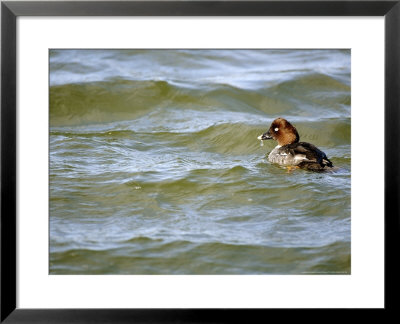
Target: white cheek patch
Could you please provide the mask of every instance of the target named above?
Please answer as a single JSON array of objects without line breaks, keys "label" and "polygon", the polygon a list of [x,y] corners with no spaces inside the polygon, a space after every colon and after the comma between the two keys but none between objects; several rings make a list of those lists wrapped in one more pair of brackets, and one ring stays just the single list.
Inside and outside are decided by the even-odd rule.
[{"label": "white cheek patch", "polygon": [[278,128],[273,129],[275,130],[276,133],[279,129],[280,128]]}]

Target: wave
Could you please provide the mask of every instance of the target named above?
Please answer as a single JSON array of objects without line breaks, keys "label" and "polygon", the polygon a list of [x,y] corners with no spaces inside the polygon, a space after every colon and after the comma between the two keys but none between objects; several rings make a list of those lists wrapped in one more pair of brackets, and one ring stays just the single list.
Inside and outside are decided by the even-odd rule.
[{"label": "wave", "polygon": [[212,89],[199,89],[195,90],[188,88],[177,86],[165,81],[144,81],[114,80],[112,81],[54,86],[50,88],[50,122],[52,126],[75,125],[82,125],[88,123],[101,123],[119,120],[134,119],[156,108],[177,107],[184,109],[202,108],[221,106],[222,98],[229,98],[230,102],[225,102],[225,108],[229,107],[233,110],[238,110],[240,106],[234,104],[235,100],[240,102],[240,97],[246,98],[245,91],[225,85],[220,85],[218,90]]},{"label": "wave", "polygon": [[[272,274],[313,273],[350,274],[350,256],[348,252],[348,242],[335,242],[318,248],[300,247],[293,248],[213,242],[205,243],[196,243],[188,241],[178,241],[166,242],[162,240],[155,240],[148,238],[139,238],[130,240],[117,250],[110,249],[106,250],[78,249],[73,249],[62,252],[53,251],[50,256],[50,274],[162,274]],[[296,265],[289,261],[294,258],[297,260]],[[282,256],[286,257],[288,262],[282,262]]]},{"label": "wave", "polygon": [[350,87],[329,76],[315,73],[299,77],[276,84],[262,83],[254,86],[252,90],[244,89],[223,83],[217,84],[206,83],[198,84],[178,84],[173,81],[163,81],[157,80],[139,81],[116,78],[112,80],[86,83],[78,83],[50,86],[50,126],[75,126],[135,119],[157,109],[171,108],[185,110],[196,110],[204,112],[215,109],[223,110],[229,112],[244,112],[260,116],[271,116],[292,114],[314,116],[317,109],[324,105],[326,115],[333,117],[350,113],[348,109],[344,108],[350,105]]},{"label": "wave", "polygon": [[[174,123],[172,116],[170,122],[163,126],[161,130],[159,126],[154,126],[152,117],[146,115],[147,123],[138,120],[122,124],[111,124],[104,128],[84,129],[70,129],[56,128],[50,131],[52,138],[51,145],[54,150],[59,143],[65,147],[73,143],[65,142],[66,138],[76,138],[87,139],[85,145],[92,143],[96,148],[98,144],[97,140],[102,142],[107,141],[125,145],[130,149],[139,150],[156,150],[163,147],[182,149],[189,151],[201,151],[221,154],[242,155],[240,154],[266,153],[274,147],[275,141],[266,141],[262,143],[256,138],[265,131],[273,119],[266,119],[262,122],[256,119],[252,120],[249,117],[249,122],[230,122],[226,123],[216,121],[212,126],[208,125],[214,122],[207,119],[194,122],[190,120]],[[327,119],[316,122],[312,121],[300,121],[295,124],[299,132],[302,141],[314,143],[322,149],[339,147],[343,145],[348,145],[351,139],[351,119]],[[336,152],[327,150],[330,156]],[[179,114],[179,110],[175,111],[171,113]]]}]

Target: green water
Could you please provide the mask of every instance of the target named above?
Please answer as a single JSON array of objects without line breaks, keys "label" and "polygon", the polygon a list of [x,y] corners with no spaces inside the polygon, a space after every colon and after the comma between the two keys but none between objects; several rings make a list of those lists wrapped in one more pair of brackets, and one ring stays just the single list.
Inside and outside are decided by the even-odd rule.
[{"label": "green water", "polygon": [[[350,274],[351,215],[350,206],[351,172],[351,124],[350,51],[344,50],[50,50],[50,204],[50,274]],[[266,156],[276,144],[268,140],[262,147],[256,137],[266,131],[275,117],[284,117],[296,126],[302,141],[311,142],[323,150],[339,171],[332,173],[314,173],[302,170],[289,171],[267,161]]]}]

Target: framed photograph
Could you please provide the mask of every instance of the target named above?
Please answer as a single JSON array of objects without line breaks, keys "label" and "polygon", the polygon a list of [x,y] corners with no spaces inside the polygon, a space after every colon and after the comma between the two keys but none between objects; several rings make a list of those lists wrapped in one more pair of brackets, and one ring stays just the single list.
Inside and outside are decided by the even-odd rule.
[{"label": "framed photograph", "polygon": [[399,68],[399,1],[153,1],[33,2],[5,1],[1,7],[2,40],[1,155],[2,159],[1,236],[1,320],[7,323],[32,322],[233,322],[238,315],[259,316],[272,309],[394,309],[393,291],[398,283],[391,251],[398,242]]}]

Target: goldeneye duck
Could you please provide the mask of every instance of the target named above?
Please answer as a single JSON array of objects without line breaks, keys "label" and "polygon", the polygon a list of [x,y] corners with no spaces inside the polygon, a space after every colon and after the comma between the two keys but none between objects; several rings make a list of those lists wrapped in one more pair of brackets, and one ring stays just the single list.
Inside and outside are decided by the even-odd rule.
[{"label": "goldeneye duck", "polygon": [[333,164],[327,157],[325,153],[312,144],[304,142],[299,142],[300,137],[295,127],[289,122],[283,118],[277,118],[272,123],[268,131],[258,137],[259,140],[263,140],[272,139],[277,141],[278,145],[272,150],[268,156],[268,160],[273,163],[277,163],[281,165],[289,166],[293,166],[313,171],[325,171],[333,168]]}]

